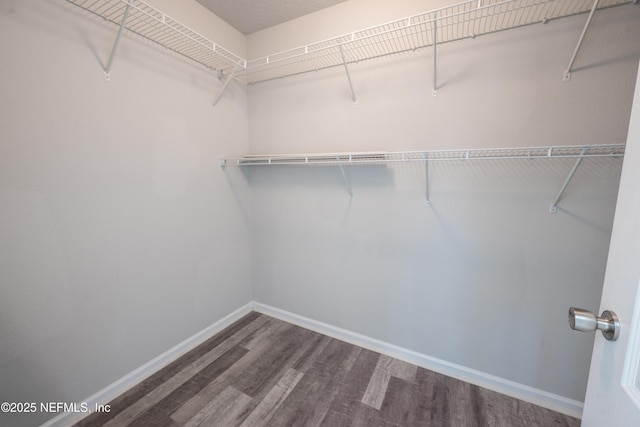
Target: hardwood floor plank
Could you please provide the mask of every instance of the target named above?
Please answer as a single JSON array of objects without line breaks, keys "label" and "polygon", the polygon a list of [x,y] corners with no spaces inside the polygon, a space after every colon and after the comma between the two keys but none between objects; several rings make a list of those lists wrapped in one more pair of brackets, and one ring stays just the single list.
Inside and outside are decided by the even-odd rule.
[{"label": "hardwood floor plank", "polygon": [[278,334],[283,330],[289,329],[291,325],[276,319],[265,316],[265,323],[257,330],[250,334],[241,341],[240,345],[249,350],[253,349],[265,341],[272,340],[274,334]]},{"label": "hardwood floor plank", "polygon": [[237,345],[203,369],[179,387],[157,402],[150,408],[136,417],[129,425],[131,427],[142,427],[153,425],[149,420],[153,415],[151,412],[161,411],[168,419],[175,410],[181,407],[184,402],[196,395],[209,384],[225,372],[248,352],[244,347]]},{"label": "hardwood floor plank", "polygon": [[390,357],[391,361],[388,366],[389,371],[392,377],[400,378],[412,384],[415,380],[418,366],[399,360]]},{"label": "hardwood floor plank", "polygon": [[417,388],[411,383],[396,377],[391,377],[387,386],[385,399],[384,399],[380,409],[381,416],[384,421],[394,425],[411,426],[426,425],[428,412],[421,410],[420,401],[424,399],[424,396],[419,396]]},{"label": "hardwood floor plank", "polygon": [[344,378],[344,383],[332,403],[322,424],[326,426],[339,425],[343,425],[343,420],[348,420],[357,418],[357,411],[372,409],[360,402],[369,383],[369,379],[374,371],[380,355],[370,350],[362,349],[352,369],[348,372]]},{"label": "hardwood floor plank", "polygon": [[188,427],[213,426],[228,427],[226,426],[237,425],[237,418],[243,411],[253,400],[252,398],[230,386],[223,390],[220,394],[197,413],[183,426]]},{"label": "hardwood floor plank", "polygon": [[[154,410],[161,410],[167,417],[180,406],[181,402],[197,394],[213,380],[224,373],[235,363],[249,351],[237,345],[194,374],[186,381],[176,387],[172,382],[168,388],[159,387],[142,399],[132,405],[130,410],[126,410],[107,423],[104,427],[129,426],[142,427],[151,425],[148,420],[150,408]],[[148,405],[149,400],[154,405]]]},{"label": "hardwood floor plank", "polygon": [[392,362],[392,358],[384,355],[381,355],[374,371],[371,377],[367,388],[361,402],[375,409],[380,409],[386,392],[387,386],[391,377],[390,366]]},{"label": "hardwood floor plank", "polygon": [[493,391],[477,387],[477,393],[482,407],[486,408],[485,415],[487,425],[492,425],[508,427],[544,427],[548,426],[569,427],[579,427],[580,421],[574,418],[568,417],[553,411],[525,402],[515,399],[509,399]]},{"label": "hardwood floor plank", "polygon": [[248,355],[246,368],[243,376],[237,380],[237,388],[252,397],[264,397],[277,383],[280,377],[286,373],[289,369],[306,351],[314,343],[309,338],[315,334],[310,331],[282,322],[287,328],[281,328],[279,333],[272,336],[272,341],[264,342],[260,350]]},{"label": "hardwood floor plank", "polygon": [[485,415],[474,392],[476,386],[451,378],[446,377],[441,381],[448,390],[448,401],[449,411],[451,415],[451,425],[463,427],[477,427],[482,426],[485,421]]},{"label": "hardwood floor plank", "polygon": [[[354,414],[353,421],[351,425],[354,427],[369,427],[373,426],[380,427],[400,427],[384,420],[381,416],[379,411],[371,407],[360,402],[355,403],[358,407]],[[326,426],[329,427],[328,423]]]},{"label": "hardwood floor plank", "polygon": [[305,373],[316,359],[318,355],[322,353],[326,347],[332,340],[332,338],[320,334],[316,334],[313,338],[314,344],[307,349],[293,365],[292,367],[298,371]]},{"label": "hardwood floor plank", "polygon": [[262,400],[244,421],[240,427],[258,427],[265,426],[269,422],[276,410],[288,396],[300,380],[304,374],[293,369],[288,369],[284,375]]},{"label": "hardwood floor plank", "polygon": [[452,426],[450,405],[449,404],[449,378],[431,371],[422,368],[418,368],[415,382],[417,391],[422,398],[418,409],[424,413],[426,425],[441,426]]},{"label": "hardwood floor plank", "polygon": [[385,355],[381,355],[375,370],[372,376],[361,402],[376,409],[380,409],[386,394],[387,385],[392,377],[397,377],[412,383],[414,382],[417,370],[417,366],[395,359]]},{"label": "hardwood floor plank", "polygon": [[[363,349],[353,346],[347,355],[341,363],[338,370],[333,372],[333,376],[323,389],[320,393],[319,398],[313,408],[312,416],[308,420],[306,425],[311,426],[319,426],[324,419],[331,405],[338,394],[341,388],[345,386],[345,378],[353,367],[358,356]],[[329,366],[335,366],[334,362]],[[310,375],[309,371],[306,375]]]},{"label": "hardwood floor plank", "polygon": [[271,421],[273,425],[302,426],[313,426],[320,425],[326,414],[333,400],[338,393],[340,386],[344,384],[344,379],[354,364],[361,349],[352,345],[333,339],[317,356],[311,364],[298,384],[281,406],[274,414]]},{"label": "hardwood floor plank", "polygon": [[271,340],[264,340],[259,343],[232,367],[172,414],[172,419],[179,423],[185,423],[193,413],[198,411],[226,387],[232,385],[242,392],[260,401],[278,381],[280,377],[307,349],[314,342],[308,338],[316,333],[282,322],[283,324],[278,333],[273,335]]},{"label": "hardwood floor plank", "polygon": [[142,416],[138,417],[129,424],[124,424],[130,427],[147,426],[160,427],[181,427],[172,420],[162,408],[152,407],[143,414]]}]

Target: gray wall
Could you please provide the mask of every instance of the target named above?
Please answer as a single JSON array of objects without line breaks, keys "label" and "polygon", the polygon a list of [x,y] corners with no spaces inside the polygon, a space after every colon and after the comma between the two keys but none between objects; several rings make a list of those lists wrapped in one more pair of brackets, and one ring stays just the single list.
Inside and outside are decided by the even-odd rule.
[{"label": "gray wall", "polygon": [[[221,84],[212,73],[129,35],[124,36],[114,62],[110,83],[104,80],[101,65],[108,57],[117,29],[63,1],[1,1],[0,6],[0,273],[0,402],[79,402],[252,300],[246,188],[239,183],[232,188],[217,162],[221,156],[248,152],[246,89],[234,83],[215,109],[210,104]],[[1,425],[34,425],[51,416],[0,415]],[[202,21],[202,9],[194,2],[181,2],[184,22],[195,15]],[[244,47],[244,36],[225,28],[225,37],[236,39]],[[214,19],[207,23],[221,30]]]},{"label": "gray wall", "polygon": [[[550,204],[571,168],[571,160],[440,163],[430,167],[432,208],[424,207],[425,175],[422,164],[347,168],[355,196],[351,202],[338,169],[290,167],[253,168],[246,173],[252,189],[254,281],[256,301],[578,401],[584,399],[593,335],[571,332],[566,323],[567,308],[572,305],[597,309],[603,280],[621,161],[591,160],[583,162],[554,215],[547,213]],[[440,87],[437,97],[431,97],[432,59],[430,50],[351,66],[358,106],[353,108],[344,70],[336,69],[251,86],[249,90],[250,150],[259,153],[436,149],[617,143],[625,143],[640,46],[640,10],[636,5],[597,13],[570,83],[561,79],[586,17],[581,16],[441,46],[438,64]],[[305,32],[299,21],[249,37],[248,52],[259,52],[272,38],[277,45],[288,31]],[[333,25],[331,10],[303,20],[312,32]]]}]

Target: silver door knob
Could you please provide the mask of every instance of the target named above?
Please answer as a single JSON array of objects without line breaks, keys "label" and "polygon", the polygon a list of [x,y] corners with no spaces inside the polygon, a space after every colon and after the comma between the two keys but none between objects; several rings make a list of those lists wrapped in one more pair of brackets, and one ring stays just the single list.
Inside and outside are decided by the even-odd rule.
[{"label": "silver door knob", "polygon": [[602,331],[603,336],[608,340],[615,341],[619,336],[620,326],[618,317],[614,312],[607,310],[603,311],[602,315],[598,317],[590,311],[578,308],[572,307],[569,310],[569,324],[572,329],[580,331],[585,331],[589,332],[598,330]]}]

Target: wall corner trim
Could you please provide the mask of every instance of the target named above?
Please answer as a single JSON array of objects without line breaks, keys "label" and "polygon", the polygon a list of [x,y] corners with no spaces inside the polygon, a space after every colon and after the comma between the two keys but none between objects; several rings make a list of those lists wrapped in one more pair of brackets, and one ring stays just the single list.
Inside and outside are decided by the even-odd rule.
[{"label": "wall corner trim", "polygon": [[397,359],[488,389],[577,418],[581,418],[583,409],[583,403],[575,400],[489,374],[452,363],[353,332],[283,310],[260,303],[254,302],[253,309],[258,312],[314,331]]},{"label": "wall corner trim", "polygon": [[[88,408],[93,408],[97,405],[104,405],[170,363],[207,340],[241,318],[254,310],[254,303],[250,302],[241,307],[173,347],[89,397],[81,401],[87,404]],[[91,414],[89,413],[63,413],[42,424],[41,427],[59,427],[72,425]]]}]

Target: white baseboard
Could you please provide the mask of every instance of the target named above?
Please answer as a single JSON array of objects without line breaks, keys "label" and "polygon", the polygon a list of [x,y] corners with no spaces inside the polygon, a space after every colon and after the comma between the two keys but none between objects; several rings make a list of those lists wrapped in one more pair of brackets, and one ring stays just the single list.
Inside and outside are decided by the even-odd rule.
[{"label": "white baseboard", "polygon": [[577,418],[581,418],[584,403],[479,371],[452,363],[375,339],[283,310],[259,303],[253,302],[253,310],[349,343],[402,360],[415,365],[476,385]]},{"label": "white baseboard", "polygon": [[[254,304],[251,302],[233,312],[180,343],[96,393],[82,401],[89,408],[94,408],[98,405],[106,404],[124,392],[186,353],[201,344],[214,335],[252,311]],[[90,414],[79,412],[77,413],[62,413],[45,423],[40,427],[59,427],[72,425]]]},{"label": "white baseboard", "polygon": [[[405,361],[430,370],[516,398],[577,418],[582,416],[583,403],[551,393],[429,356],[353,332],[257,302],[251,302],[233,312],[182,342],[81,402],[90,408],[106,404],[171,362],[199,345],[214,335],[252,311],[256,311],[323,334],[343,341]],[[68,426],[86,417],[89,413],[63,413],[41,425],[44,427],[57,427]]]}]

